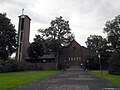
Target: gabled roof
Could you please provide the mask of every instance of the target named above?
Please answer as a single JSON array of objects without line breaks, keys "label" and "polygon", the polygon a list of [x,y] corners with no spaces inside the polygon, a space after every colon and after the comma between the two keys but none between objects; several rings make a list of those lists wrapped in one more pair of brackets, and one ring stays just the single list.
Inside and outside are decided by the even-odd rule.
[{"label": "gabled roof", "polygon": [[74,38],[68,46],[69,47],[70,47],[74,44],[75,44],[80,47],[82,47]]}]

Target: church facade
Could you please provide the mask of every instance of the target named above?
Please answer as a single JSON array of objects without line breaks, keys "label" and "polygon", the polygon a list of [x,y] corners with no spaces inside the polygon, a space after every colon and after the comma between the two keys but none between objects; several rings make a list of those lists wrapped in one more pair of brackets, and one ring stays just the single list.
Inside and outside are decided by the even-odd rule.
[{"label": "church facade", "polygon": [[63,53],[60,58],[60,64],[65,66],[68,65],[69,66],[74,65],[78,65],[84,67],[84,63],[87,61],[87,57],[91,55],[92,53],[90,50],[85,47],[81,46],[79,43],[74,40],[66,47],[64,47],[63,52]]}]

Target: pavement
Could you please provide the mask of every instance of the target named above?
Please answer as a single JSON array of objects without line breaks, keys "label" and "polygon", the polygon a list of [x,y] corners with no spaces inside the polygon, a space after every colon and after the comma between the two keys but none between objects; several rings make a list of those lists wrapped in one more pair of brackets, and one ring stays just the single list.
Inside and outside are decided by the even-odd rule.
[{"label": "pavement", "polygon": [[77,66],[73,66],[71,67],[65,71],[53,76],[40,80],[34,81],[30,83],[20,86],[14,89],[11,90],[120,90],[120,88],[117,88],[119,87],[113,85],[107,81],[104,80],[96,77],[87,73],[87,72],[81,69],[81,68]]}]

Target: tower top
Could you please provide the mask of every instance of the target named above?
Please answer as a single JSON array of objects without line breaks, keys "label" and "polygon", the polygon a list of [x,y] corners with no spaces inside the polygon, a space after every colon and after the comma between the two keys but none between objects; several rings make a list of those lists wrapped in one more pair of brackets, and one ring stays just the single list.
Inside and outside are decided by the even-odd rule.
[{"label": "tower top", "polygon": [[30,20],[31,20],[29,16],[24,14],[24,10],[25,10],[23,7],[22,11],[22,15],[18,16],[20,18],[25,18],[26,17]]},{"label": "tower top", "polygon": [[24,7],[22,10],[22,15],[24,15]]}]

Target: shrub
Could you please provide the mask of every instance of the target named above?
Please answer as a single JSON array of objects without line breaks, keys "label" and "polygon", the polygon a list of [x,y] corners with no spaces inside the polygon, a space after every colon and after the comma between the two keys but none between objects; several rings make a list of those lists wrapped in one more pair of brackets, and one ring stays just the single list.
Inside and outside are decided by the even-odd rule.
[{"label": "shrub", "polygon": [[26,70],[27,66],[27,63],[24,61],[18,61],[10,59],[5,61],[1,60],[0,61],[0,72],[10,72],[21,71]]},{"label": "shrub", "polygon": [[119,50],[115,50],[112,54],[110,59],[109,68],[109,73],[112,74],[119,74],[120,76],[120,51]]}]

